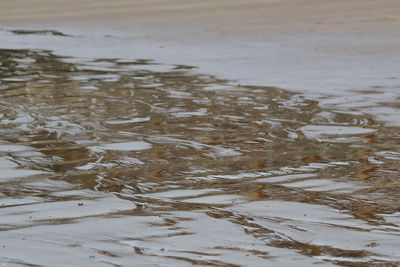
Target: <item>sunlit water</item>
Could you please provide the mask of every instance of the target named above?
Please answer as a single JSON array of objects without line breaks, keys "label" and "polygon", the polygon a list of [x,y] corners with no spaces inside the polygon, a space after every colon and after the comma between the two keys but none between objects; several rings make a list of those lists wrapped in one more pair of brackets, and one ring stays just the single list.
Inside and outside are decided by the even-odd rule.
[{"label": "sunlit water", "polygon": [[318,102],[303,95],[276,88],[244,86],[209,75],[198,75],[191,67],[162,65],[150,60],[127,61],[115,59],[88,60],[60,57],[44,50],[0,50],[0,262],[25,265],[138,266],[236,265],[261,266],[283,264],[306,266],[315,263],[324,265],[391,264],[395,266],[400,263],[400,223],[399,190],[400,130],[395,127],[385,127],[369,115],[323,109]]}]

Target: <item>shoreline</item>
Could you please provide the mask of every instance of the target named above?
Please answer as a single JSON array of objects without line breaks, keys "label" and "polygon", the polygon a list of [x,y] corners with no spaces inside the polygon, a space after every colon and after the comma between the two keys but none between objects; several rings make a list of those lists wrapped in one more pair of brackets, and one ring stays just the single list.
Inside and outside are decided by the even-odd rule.
[{"label": "shoreline", "polygon": [[[76,57],[137,59],[146,58],[165,64],[178,64],[195,66],[198,72],[211,74],[243,84],[263,86],[272,86],[304,93],[306,97],[317,99],[323,105],[345,112],[357,112],[371,114],[387,125],[400,126],[399,109],[382,107],[380,103],[394,103],[400,96],[400,78],[398,74],[400,53],[400,19],[394,15],[400,8],[400,4],[395,1],[382,2],[353,0],[339,3],[323,3],[314,0],[288,1],[207,1],[199,3],[195,1],[170,1],[154,0],[149,2],[120,0],[116,2],[86,0],[63,5],[61,1],[37,0],[34,8],[30,10],[19,1],[6,0],[1,3],[10,9],[8,14],[0,12],[0,48],[30,48],[49,49],[60,55]],[[30,35],[24,36],[13,36],[7,29],[30,30],[42,30],[47,29],[59,31],[72,37]],[[93,9],[87,10],[93,4]]]}]

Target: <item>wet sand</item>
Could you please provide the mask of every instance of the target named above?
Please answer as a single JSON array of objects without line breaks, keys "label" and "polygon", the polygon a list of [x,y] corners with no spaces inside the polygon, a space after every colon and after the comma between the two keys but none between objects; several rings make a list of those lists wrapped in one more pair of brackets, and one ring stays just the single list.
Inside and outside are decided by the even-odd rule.
[{"label": "wet sand", "polygon": [[399,265],[398,240],[400,228],[399,201],[400,120],[398,63],[399,47],[399,4],[395,1],[337,1],[333,3],[317,1],[68,1],[39,0],[28,2],[3,0],[0,5],[0,263],[23,265],[187,266],[194,265],[308,266],[312,264],[327,266]]}]

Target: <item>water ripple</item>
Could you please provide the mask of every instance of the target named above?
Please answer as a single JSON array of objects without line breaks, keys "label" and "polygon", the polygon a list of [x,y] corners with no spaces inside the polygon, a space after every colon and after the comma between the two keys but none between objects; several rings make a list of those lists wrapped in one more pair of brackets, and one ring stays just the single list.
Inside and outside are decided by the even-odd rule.
[{"label": "water ripple", "polygon": [[[399,129],[379,124],[369,115],[359,112],[324,108],[304,95],[272,87],[247,86],[194,72],[193,67],[163,65],[147,59],[132,61],[117,59],[81,59],[60,57],[46,50],[0,50],[0,232],[0,261],[25,265],[66,265],[65,255],[70,255],[72,263],[82,265],[162,265],[185,266],[189,264],[258,266],[296,263],[301,265],[320,264],[329,265],[400,264],[400,254],[398,249],[399,227]],[[58,34],[53,31],[22,34]]]}]

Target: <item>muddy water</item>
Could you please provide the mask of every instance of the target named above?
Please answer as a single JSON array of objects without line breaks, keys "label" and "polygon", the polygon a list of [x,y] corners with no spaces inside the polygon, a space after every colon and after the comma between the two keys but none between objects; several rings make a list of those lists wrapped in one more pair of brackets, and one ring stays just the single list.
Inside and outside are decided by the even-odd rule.
[{"label": "muddy water", "polygon": [[318,102],[303,95],[271,87],[250,87],[208,75],[196,74],[190,66],[158,64],[151,60],[126,61],[117,59],[99,59],[89,60],[61,57],[44,50],[0,50],[0,259],[1,263],[21,265],[142,266],[233,265],[261,266],[282,264],[307,266],[313,264],[351,266],[355,265],[386,264],[395,266],[400,263],[400,221],[399,190],[400,130],[395,127],[386,127],[375,121],[373,116],[348,111],[343,113],[321,108]]}]

